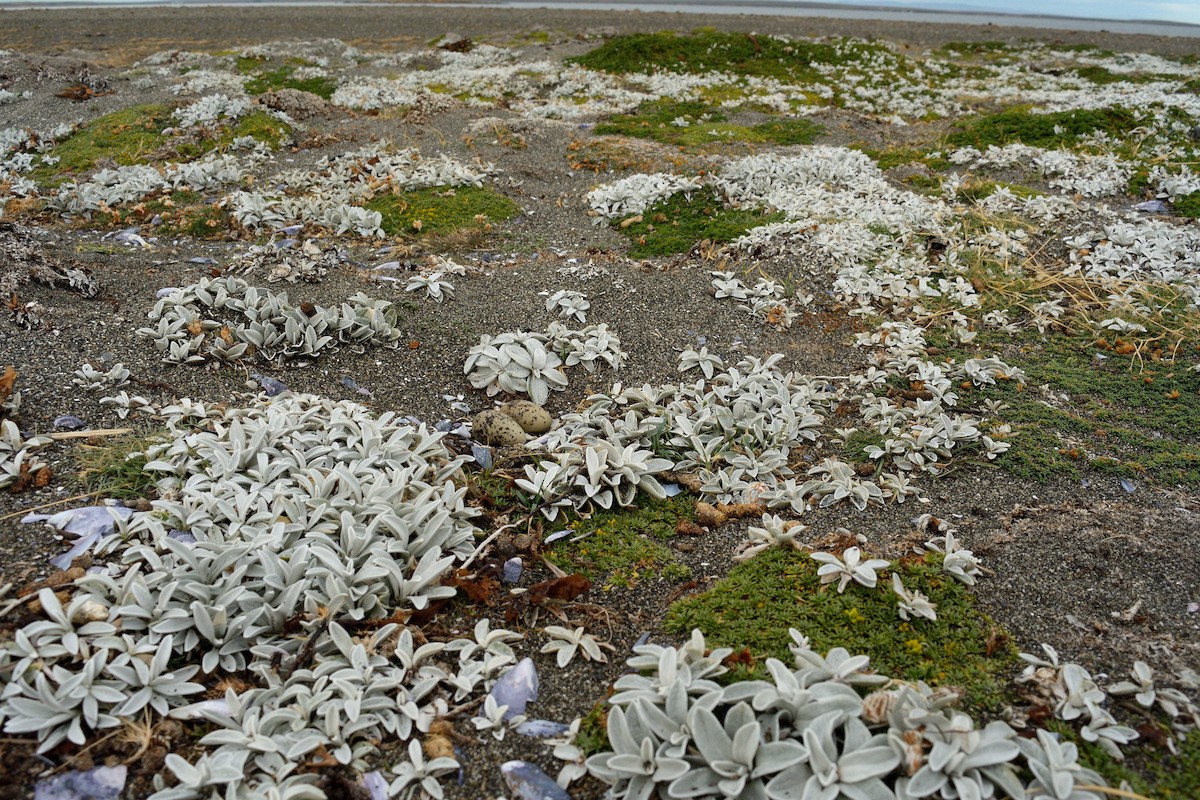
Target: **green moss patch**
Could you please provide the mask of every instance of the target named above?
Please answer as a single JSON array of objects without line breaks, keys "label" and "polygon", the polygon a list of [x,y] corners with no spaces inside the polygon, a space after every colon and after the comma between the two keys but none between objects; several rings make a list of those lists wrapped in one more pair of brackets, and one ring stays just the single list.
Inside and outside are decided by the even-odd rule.
[{"label": "green moss patch", "polygon": [[[903,560],[898,567],[906,589],[924,593],[937,607],[937,620],[900,620],[892,587],[890,571],[884,571],[874,589],[851,583],[840,595],[833,584],[821,584],[817,571],[819,564],[807,553],[788,548],[773,548],[738,566],[707,592],[675,602],[664,621],[665,631],[682,634],[699,627],[711,647],[747,648],[756,663],[770,656],[791,664],[789,627],[808,635],[813,649],[821,653],[842,646],[852,653],[869,655],[874,670],[892,677],[964,689],[967,706],[996,709],[1004,700],[1003,676],[1017,663],[1015,648],[976,606],[967,588],[941,571],[939,554],[928,554],[924,560]],[[735,677],[748,677],[743,666],[734,670]]]},{"label": "green moss patch", "polygon": [[585,67],[617,74],[660,71],[697,74],[714,71],[734,73],[740,76],[770,77],[791,82],[816,81],[824,82],[829,79],[814,65],[842,65],[858,63],[878,53],[885,53],[895,60],[891,51],[881,45],[847,40],[810,41],[800,40],[787,41],[763,35],[702,31],[691,35],[662,32],[616,36],[597,48],[569,61]]},{"label": "green moss patch", "polygon": [[803,118],[783,118],[750,125],[729,123],[726,115],[716,108],[699,102],[676,103],[667,101],[658,101],[644,104],[633,114],[616,116],[596,126],[594,131],[599,134],[613,134],[652,139],[664,143],[690,147],[729,143],[741,145],[767,143],[785,145],[810,144],[825,131],[821,125]]},{"label": "green moss patch", "polygon": [[959,121],[946,140],[954,147],[973,146],[982,150],[990,145],[1002,145],[1015,142],[1045,148],[1070,146],[1087,136],[1100,131],[1119,138],[1141,124],[1141,118],[1131,110],[1119,107],[1090,110],[1076,110],[1044,114],[1034,113],[1023,107]]},{"label": "green moss patch", "polygon": [[653,206],[643,213],[642,220],[620,229],[635,241],[629,252],[634,257],[658,256],[689,252],[699,241],[726,243],[732,241],[753,227],[783,220],[783,214],[755,209],[737,209],[730,206],[711,189],[703,189],[686,198],[682,192]]},{"label": "green moss patch", "polygon": [[[1096,743],[1083,740],[1079,733],[1067,723],[1057,720],[1051,720],[1046,723],[1047,728],[1077,746],[1080,763],[1100,774],[1110,786],[1122,786],[1125,781],[1136,795],[1163,800],[1193,800],[1200,797],[1200,736],[1191,733],[1186,739],[1176,738],[1179,753],[1173,754],[1142,738],[1121,747],[1125,761],[1116,760]],[[1158,728],[1163,735],[1171,735],[1169,723],[1165,718],[1144,724]]]},{"label": "green moss patch", "polygon": [[90,171],[103,161],[111,161],[123,167],[143,162],[148,154],[158,149],[164,142],[163,130],[172,124],[172,110],[164,105],[138,105],[105,115],[85,125],[57,144],[48,155],[58,160],[53,164],[42,163],[31,172],[31,178],[40,184],[60,182],[70,176]]},{"label": "green moss patch", "polygon": [[1097,85],[1104,85],[1121,82],[1132,83],[1147,83],[1151,82],[1175,80],[1181,77],[1177,75],[1148,74],[1138,73],[1115,73],[1103,67],[1096,65],[1074,67],[1075,72],[1082,78]]},{"label": "green moss patch", "polygon": [[326,76],[316,76],[304,78],[294,77],[295,68],[286,65],[277,69],[263,72],[245,82],[245,89],[249,94],[258,95],[273,90],[288,88],[308,92],[329,100],[337,88],[336,81]]},{"label": "green moss patch", "polygon": [[946,55],[959,55],[976,56],[1010,52],[1016,48],[1012,45],[1001,41],[983,41],[975,42],[953,41],[940,46],[935,52]]},{"label": "green moss patch", "polygon": [[262,111],[252,112],[237,120],[222,120],[209,126],[195,128],[173,136],[164,135],[163,131],[174,124],[172,109],[162,105],[139,105],[108,114],[80,128],[53,148],[48,155],[54,163],[41,163],[30,172],[32,179],[43,186],[54,186],[108,164],[123,166],[162,162],[168,160],[183,162],[194,160],[211,151],[228,148],[238,138],[249,136],[276,150],[292,137],[291,127]]},{"label": "green moss patch", "polygon": [[381,226],[386,233],[395,236],[411,236],[450,233],[466,229],[483,229],[491,223],[502,221],[516,216],[520,211],[519,206],[488,187],[429,188],[408,192],[382,195],[367,202],[364,207],[382,214]]},{"label": "green moss patch", "polygon": [[638,506],[593,513],[589,518],[573,520],[570,525],[575,537],[587,535],[578,541],[556,543],[543,554],[549,561],[564,570],[581,573],[605,588],[628,587],[645,580],[683,581],[691,576],[690,568],[678,561],[665,542],[675,535],[676,527],[681,519],[691,519],[694,500],[688,496],[679,495],[663,500],[641,497]]},{"label": "green moss patch", "polygon": [[[972,350],[947,349],[941,356],[961,360],[986,353],[996,353],[1008,363],[1027,372],[1027,388],[1004,382],[981,390],[967,384],[959,388],[960,404],[973,408],[987,398],[1002,400],[1008,407],[998,415],[1013,427],[1012,448],[994,463],[1021,478],[1044,480],[1093,474],[1142,479],[1164,484],[1200,485],[1200,375],[1168,360],[1152,346],[1145,348],[1140,366],[1136,361],[1133,342],[1117,337],[1096,340],[1063,332],[1042,334],[1031,332],[1015,339],[1010,334],[980,330]],[[1052,396],[1065,394],[1071,401],[1052,404],[1034,387],[1047,386]]]},{"label": "green moss patch", "polygon": [[1172,202],[1175,211],[1181,216],[1192,218],[1200,218],[1200,192],[1194,192],[1190,194],[1175,198]]},{"label": "green moss patch", "polygon": [[240,56],[235,59],[235,69],[241,74],[251,76],[244,84],[245,91],[252,95],[258,95],[273,90],[288,88],[309,92],[328,100],[337,88],[336,81],[326,76],[300,78],[294,77],[298,67],[313,65],[301,59],[289,58],[274,67],[268,59],[260,57]]},{"label": "green moss patch", "polygon": [[277,149],[292,138],[292,128],[264,111],[254,111],[234,121],[222,120],[209,126],[195,129],[199,135],[168,143],[173,159],[181,161],[195,160],[214,150],[228,149],[236,139],[249,136],[273,149]]},{"label": "green moss patch", "polygon": [[923,164],[936,171],[944,170],[952,166],[950,162],[940,157],[930,156],[928,150],[914,146],[893,145],[883,148],[874,148],[859,144],[854,144],[849,146],[860,150],[865,154],[875,160],[881,170],[887,170],[901,165],[914,163]]},{"label": "green moss patch", "polygon": [[1003,188],[1008,190],[1018,197],[1027,198],[1044,195],[1044,193],[1026,186],[1016,184],[969,178],[960,185],[956,191],[956,198],[965,202],[978,203],[989,197],[998,190]]}]

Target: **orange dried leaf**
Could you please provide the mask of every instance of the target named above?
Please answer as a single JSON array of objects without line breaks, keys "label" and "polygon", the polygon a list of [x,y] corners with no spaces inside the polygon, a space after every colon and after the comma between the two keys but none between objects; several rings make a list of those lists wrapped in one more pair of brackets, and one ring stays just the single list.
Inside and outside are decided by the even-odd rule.
[{"label": "orange dried leaf", "polygon": [[531,603],[540,604],[549,599],[564,601],[570,601],[588,591],[592,586],[591,581],[581,574],[573,573],[560,578],[554,578],[532,585],[529,589],[528,596]]},{"label": "orange dried leaf", "polygon": [[0,402],[6,401],[11,395],[13,391],[17,374],[13,366],[10,365],[5,368],[3,374],[0,374]]}]

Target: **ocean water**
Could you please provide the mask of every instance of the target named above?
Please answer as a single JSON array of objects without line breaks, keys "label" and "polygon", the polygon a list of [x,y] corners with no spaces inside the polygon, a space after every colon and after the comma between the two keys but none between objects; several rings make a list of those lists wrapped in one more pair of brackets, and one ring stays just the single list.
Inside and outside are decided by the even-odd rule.
[{"label": "ocean water", "polygon": [[[686,3],[673,0],[469,0],[437,3],[440,7],[482,5],[521,8],[574,8],[594,10],[629,10],[827,17],[851,19],[878,19],[914,22],[1009,25],[1040,28],[1103,31],[1200,38],[1200,0],[1173,2],[1165,0],[1055,0],[1054,4],[1038,0],[997,0],[993,4],[960,0],[740,0],[700,0]],[[361,0],[0,0],[0,7],[24,7],[142,5],[358,5]]]}]

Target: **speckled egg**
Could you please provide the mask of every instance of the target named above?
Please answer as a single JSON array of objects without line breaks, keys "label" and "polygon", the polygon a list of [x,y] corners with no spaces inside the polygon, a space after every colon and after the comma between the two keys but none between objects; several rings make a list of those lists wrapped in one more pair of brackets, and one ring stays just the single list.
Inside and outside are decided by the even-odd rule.
[{"label": "speckled egg", "polygon": [[490,445],[503,446],[518,446],[524,444],[526,436],[520,425],[510,416],[495,410],[485,410],[475,416],[472,423],[473,438]]},{"label": "speckled egg", "polygon": [[523,431],[530,434],[538,435],[549,431],[552,423],[552,418],[549,412],[539,404],[526,400],[516,400],[507,403],[500,409],[504,414],[516,421]]}]

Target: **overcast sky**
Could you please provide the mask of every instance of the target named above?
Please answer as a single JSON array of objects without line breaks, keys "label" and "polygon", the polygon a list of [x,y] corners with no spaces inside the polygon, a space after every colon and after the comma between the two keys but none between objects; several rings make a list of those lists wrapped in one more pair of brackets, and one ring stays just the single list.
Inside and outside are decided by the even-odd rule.
[{"label": "overcast sky", "polygon": [[[1200,25],[1200,0],[1173,2],[1165,0],[880,0],[808,0],[812,2],[852,6],[869,6],[948,11],[963,11],[981,14],[1026,14],[1121,20],[1154,20],[1190,23]],[[129,2],[169,4],[172,0],[0,0],[0,5],[52,5],[62,2],[74,4],[103,4]],[[285,3],[289,0],[207,0],[219,3],[242,2],[250,4],[257,2]],[[686,8],[690,4],[685,0],[649,0],[649,4],[667,2]],[[724,0],[732,5],[753,5],[755,0]],[[202,3],[206,0],[181,0],[190,3]],[[622,6],[632,0],[620,0]],[[772,5],[781,0],[770,0]]]},{"label": "overcast sky", "polygon": [[1126,20],[1161,20],[1200,24],[1200,2],[1161,2],[1157,0],[1041,0],[996,0],[992,2],[977,0],[817,0],[823,2],[852,5],[872,5],[945,10],[967,10],[980,13],[1011,13]]}]

